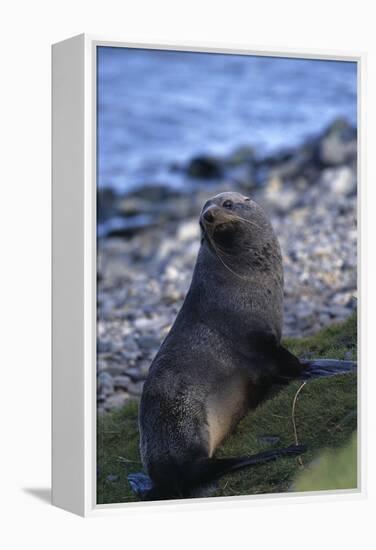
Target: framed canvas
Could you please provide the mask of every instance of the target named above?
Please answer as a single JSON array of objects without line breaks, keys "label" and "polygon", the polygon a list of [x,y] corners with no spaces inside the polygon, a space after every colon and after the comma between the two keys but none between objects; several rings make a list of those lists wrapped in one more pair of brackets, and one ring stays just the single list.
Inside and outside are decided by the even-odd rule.
[{"label": "framed canvas", "polygon": [[53,313],[53,381],[52,484],[54,505],[84,516],[146,506],[187,506],[256,505],[262,497],[281,501],[360,497],[365,491],[363,419],[365,372],[360,358],[361,340],[360,206],[363,200],[363,118],[361,86],[364,70],[364,55],[329,52],[273,51],[200,44],[130,44],[81,35],[52,46]]}]

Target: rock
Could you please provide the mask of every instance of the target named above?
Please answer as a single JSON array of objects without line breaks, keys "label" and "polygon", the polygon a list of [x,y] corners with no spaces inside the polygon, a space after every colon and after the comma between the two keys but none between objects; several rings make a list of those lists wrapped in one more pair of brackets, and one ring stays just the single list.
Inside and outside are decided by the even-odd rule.
[{"label": "rock", "polygon": [[148,363],[142,363],[142,362],[137,366],[139,367],[131,367],[126,370],[126,375],[132,379],[132,381],[136,381],[137,382],[145,379],[147,375],[149,368],[150,364]]},{"label": "rock", "polygon": [[127,336],[123,341],[123,351],[125,351],[133,353],[138,353],[139,351],[139,349],[138,344],[137,344],[135,339],[131,336]]},{"label": "rock", "polygon": [[143,381],[140,381],[136,382],[131,382],[128,387],[128,390],[129,394],[137,396],[141,396],[142,391],[143,387]]},{"label": "rock", "polygon": [[144,335],[146,336],[140,336],[138,340],[138,344],[141,349],[148,352],[153,351],[159,348],[161,341],[159,338],[152,336]]},{"label": "rock", "polygon": [[188,175],[196,178],[209,179],[213,179],[222,177],[223,173],[223,168],[221,162],[217,159],[213,157],[209,156],[197,156],[190,161],[187,167],[187,171]]},{"label": "rock", "polygon": [[349,313],[348,308],[338,305],[333,305],[331,306],[330,307],[330,312],[331,317],[334,317],[338,319],[345,319],[348,315]]},{"label": "rock", "polygon": [[118,389],[127,390],[131,382],[131,378],[129,376],[123,375],[118,375],[113,378],[113,383],[115,388]]},{"label": "rock", "polygon": [[111,341],[109,340],[102,340],[98,338],[97,343],[97,352],[100,353],[107,353],[111,351],[112,349]]},{"label": "rock", "polygon": [[296,203],[298,199],[298,196],[295,190],[291,188],[287,188],[283,183],[281,179],[275,176],[267,182],[265,193],[265,197],[269,204],[273,206],[277,211],[283,213],[290,210]]},{"label": "rock", "polygon": [[177,191],[166,185],[155,184],[153,185],[145,185],[133,191],[131,195],[133,198],[142,199],[148,201],[152,203],[160,203],[169,199],[181,197],[181,192]]},{"label": "rock", "polygon": [[244,145],[237,148],[226,158],[226,164],[230,166],[236,166],[246,164],[252,164],[256,157],[254,148],[248,145]]},{"label": "rock", "polygon": [[109,221],[102,225],[98,234],[99,237],[107,236],[108,237],[117,237],[129,239],[156,224],[156,220],[151,215],[139,215],[126,218],[118,217],[111,218]]},{"label": "rock", "polygon": [[104,394],[101,394],[97,395],[97,404],[101,404],[105,402],[106,400],[106,395]]},{"label": "rock", "polygon": [[328,128],[320,142],[318,147],[319,161],[325,166],[333,166],[342,164],[352,159],[356,156],[357,145],[356,140],[356,130],[350,126],[348,122],[342,119],[338,119]]},{"label": "rock", "polygon": [[179,272],[176,267],[172,265],[168,265],[165,272],[165,277],[170,281],[174,281],[178,279],[179,277]]},{"label": "rock", "polygon": [[136,197],[131,196],[127,196],[118,201],[118,213],[123,216],[127,217],[131,217],[143,214],[144,216],[145,214],[154,215],[155,213],[155,209],[154,204],[149,201]]},{"label": "rock", "polygon": [[141,317],[141,318],[134,320],[134,327],[141,331],[149,330],[150,331],[157,331],[169,324],[167,319],[164,317],[157,317],[150,319],[145,318]]},{"label": "rock", "polygon": [[105,410],[114,410],[123,407],[128,400],[129,398],[128,394],[124,393],[116,393],[108,398],[106,401],[104,406]]},{"label": "rock", "polygon": [[104,372],[108,373],[111,377],[120,376],[125,373],[126,367],[124,364],[121,364],[107,363]]},{"label": "rock", "polygon": [[177,238],[181,241],[188,241],[198,239],[200,234],[200,230],[199,225],[197,219],[191,220],[180,225],[177,232]]},{"label": "rock", "polygon": [[98,374],[97,379],[97,391],[98,395],[108,396],[109,395],[113,394],[114,390],[114,385],[112,376],[107,372],[103,371]]},{"label": "rock", "polygon": [[226,186],[226,190],[234,188],[238,188],[238,190],[244,194],[248,194],[252,191],[257,187],[257,174],[254,166],[246,164],[235,166],[228,168],[225,175],[224,180]]},{"label": "rock", "polygon": [[116,195],[114,191],[110,188],[102,188],[97,190],[97,218],[99,223],[100,223],[116,214]]},{"label": "rock", "polygon": [[345,196],[355,194],[357,186],[356,176],[354,172],[350,167],[346,166],[342,166],[335,169],[327,169],[323,171],[322,176],[322,183],[328,190],[336,195],[341,196]]},{"label": "rock", "polygon": [[176,303],[184,299],[184,292],[183,294],[180,290],[170,287],[166,289],[166,290],[163,294],[163,299],[165,303],[169,305],[172,304]]}]

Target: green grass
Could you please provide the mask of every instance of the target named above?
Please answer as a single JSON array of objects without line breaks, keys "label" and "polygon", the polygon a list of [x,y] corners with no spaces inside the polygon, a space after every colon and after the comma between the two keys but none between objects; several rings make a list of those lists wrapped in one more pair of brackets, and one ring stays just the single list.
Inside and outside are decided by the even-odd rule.
[{"label": "green grass", "polygon": [[329,450],[322,452],[315,463],[309,468],[299,474],[293,485],[293,489],[297,491],[314,491],[320,489],[329,490],[355,488],[357,485],[357,440],[355,432],[348,443],[343,448],[336,452]]},{"label": "green grass", "polygon": [[344,323],[334,324],[324,329],[315,335],[310,337],[300,338],[288,338],[284,339],[284,345],[291,351],[301,358],[309,359],[321,357],[339,359],[356,360],[357,346],[357,318],[356,314],[352,314]]},{"label": "green grass", "polygon": [[[357,383],[355,374],[347,374],[330,378],[310,381],[302,389],[297,399],[294,416],[299,443],[307,445],[307,452],[301,457],[302,465],[297,457],[280,459],[274,462],[248,469],[223,478],[214,496],[224,496],[284,492],[290,490],[304,490],[334,488],[354,487],[354,463],[343,458],[339,449],[348,443],[357,427]],[[97,462],[98,466],[97,503],[129,502],[136,500],[130,490],[126,474],[142,470],[138,448],[137,403],[133,402],[122,409],[98,418],[98,435]],[[264,450],[293,444],[295,440],[292,419],[292,406],[295,394],[302,383],[294,381],[245,417],[239,424],[235,432],[224,444],[218,452],[218,456],[229,456],[248,455]],[[311,337],[285,340],[286,346],[295,353],[305,357],[356,358],[356,317],[352,316],[344,323],[330,327]],[[346,463],[351,471],[341,477],[339,469]],[[323,464],[322,469],[317,472],[314,465],[320,456],[318,463]],[[273,445],[266,443],[271,435],[274,439]],[[308,476],[308,480],[303,482],[304,476]],[[314,482],[309,476],[314,474]]]}]

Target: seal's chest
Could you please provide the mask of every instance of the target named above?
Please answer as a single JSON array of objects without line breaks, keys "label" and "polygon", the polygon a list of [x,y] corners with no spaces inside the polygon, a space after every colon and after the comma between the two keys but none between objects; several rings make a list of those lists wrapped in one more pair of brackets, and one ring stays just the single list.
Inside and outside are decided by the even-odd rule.
[{"label": "seal's chest", "polygon": [[231,380],[216,392],[210,394],[206,402],[206,418],[208,429],[208,437],[209,457],[213,455],[216,449],[227,436],[232,432],[239,420],[243,417],[247,410],[248,406],[248,396],[247,385],[241,376],[231,379]]}]

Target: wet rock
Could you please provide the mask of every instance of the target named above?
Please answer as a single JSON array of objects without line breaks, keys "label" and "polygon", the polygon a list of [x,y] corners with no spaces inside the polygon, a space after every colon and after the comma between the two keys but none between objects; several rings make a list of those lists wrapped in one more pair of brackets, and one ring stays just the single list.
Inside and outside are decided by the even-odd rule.
[{"label": "wet rock", "polygon": [[189,163],[187,167],[187,173],[192,177],[206,179],[211,179],[220,178],[223,174],[223,168],[222,164],[219,160],[214,157],[208,156],[198,156],[192,159]]}]

